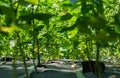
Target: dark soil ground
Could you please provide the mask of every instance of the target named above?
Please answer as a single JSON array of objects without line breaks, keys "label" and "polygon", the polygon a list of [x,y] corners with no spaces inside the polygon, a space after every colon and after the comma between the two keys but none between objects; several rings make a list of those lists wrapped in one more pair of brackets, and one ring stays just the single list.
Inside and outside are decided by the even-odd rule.
[{"label": "dark soil ground", "polygon": [[[83,78],[81,77],[86,78],[96,78],[91,76],[94,76],[88,73],[88,75],[87,76],[83,74],[82,75],[81,69],[82,71],[82,66],[80,65],[76,66],[78,67],[73,68],[72,65],[66,64],[58,64],[54,63],[52,64],[46,64],[46,68],[39,68],[38,66],[37,70],[38,68],[38,72],[37,73],[33,72],[30,74],[30,78]],[[12,73],[13,75],[12,67],[12,63],[9,62],[5,64],[1,64],[0,67],[0,78],[13,78]],[[112,65],[106,65],[107,67],[104,73],[103,74],[103,78],[110,78],[110,77],[110,76],[115,75],[118,77],[116,78],[120,78],[120,65],[116,66]],[[23,75],[25,74],[24,69],[23,63],[17,63],[16,66],[17,74],[16,72],[17,78],[19,78]],[[32,64],[28,62],[27,65],[28,63],[28,71],[33,70],[33,68],[31,69]],[[115,77],[111,77],[112,78],[113,78]]]},{"label": "dark soil ground", "polygon": [[[47,68],[38,68],[38,73],[32,73],[30,78],[96,78],[98,77],[93,75],[95,74],[91,74],[90,72],[88,73],[84,73],[88,75],[84,75],[81,71],[82,69],[82,67],[80,64],[79,67],[75,68],[72,68],[71,65],[62,65],[56,64],[54,65],[48,65]],[[120,68],[118,67],[116,67],[112,65],[107,65],[105,72],[103,74],[103,78],[116,78],[111,76],[117,76],[115,77],[120,78]],[[80,73],[77,73],[78,72]],[[78,74],[80,75],[77,75]]]},{"label": "dark soil ground", "polygon": [[[10,62],[8,62],[4,64],[0,63],[0,78],[13,78],[13,70],[12,63]],[[17,64],[16,62],[16,74],[17,78],[18,78],[23,75],[25,74],[24,66],[23,63],[18,62]],[[33,65],[29,63],[28,63],[28,70],[30,70],[30,67]]]}]

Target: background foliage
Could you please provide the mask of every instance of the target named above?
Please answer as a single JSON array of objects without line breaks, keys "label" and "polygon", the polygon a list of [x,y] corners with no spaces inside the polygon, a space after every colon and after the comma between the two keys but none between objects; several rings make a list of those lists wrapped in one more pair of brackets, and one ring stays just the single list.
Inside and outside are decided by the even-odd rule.
[{"label": "background foliage", "polygon": [[[111,1],[105,0],[4,0],[0,1],[0,37],[0,56],[17,56],[21,57],[24,52],[25,57],[36,58],[38,54],[36,53],[40,53],[40,58],[46,60],[67,58],[68,59],[76,59],[91,60],[96,59],[104,61],[111,59],[112,62],[113,60],[112,59],[119,59],[120,55],[119,51],[120,49],[119,45],[120,31],[120,11],[119,13],[120,1],[118,0],[109,0]],[[20,49],[22,49],[22,53],[21,51]]]}]

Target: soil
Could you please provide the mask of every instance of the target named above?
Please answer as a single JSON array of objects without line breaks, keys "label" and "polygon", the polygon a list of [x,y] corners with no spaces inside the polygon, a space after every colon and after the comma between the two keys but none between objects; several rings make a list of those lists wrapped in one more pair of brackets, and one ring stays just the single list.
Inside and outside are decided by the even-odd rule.
[{"label": "soil", "polygon": [[[76,72],[79,71],[79,74],[83,74],[84,78],[99,78],[96,76],[98,75],[94,76],[95,74],[93,73],[92,75],[91,72],[86,73],[84,74],[80,71],[82,71],[82,67],[80,64],[79,67],[75,68],[72,68],[71,65],[63,65],[57,64],[53,64],[51,65],[47,65],[47,68],[38,68],[38,73],[33,72],[30,77],[31,78],[80,78],[82,77],[77,77]],[[106,69],[102,75],[103,75],[102,78],[120,78],[120,67],[118,67],[111,65],[106,65]]]},{"label": "soil", "polygon": [[[51,64],[46,64],[46,68],[41,67],[37,67],[37,71],[38,70],[36,74],[34,71],[30,74],[30,78],[80,78],[82,77],[78,77],[76,74],[76,72],[80,72],[78,73],[81,74],[85,77],[83,78],[90,78],[91,75],[91,78],[93,78],[91,74],[89,73],[87,73],[87,75],[82,73],[81,70],[82,70],[82,66],[80,64],[76,66],[75,66],[68,64],[60,64],[55,63]],[[106,69],[103,74],[103,78],[115,78],[115,76],[117,76],[116,78],[120,78],[120,65],[116,66],[112,65],[106,65],[107,68]],[[13,72],[12,67],[12,63],[10,62],[8,62],[4,64],[0,64],[0,78],[13,78],[12,76]],[[16,63],[16,74],[17,78],[18,78],[23,75],[25,74],[24,69],[23,63]],[[31,70],[32,63],[29,62],[27,63],[28,67],[28,71]],[[88,76],[90,77],[87,77]]]}]

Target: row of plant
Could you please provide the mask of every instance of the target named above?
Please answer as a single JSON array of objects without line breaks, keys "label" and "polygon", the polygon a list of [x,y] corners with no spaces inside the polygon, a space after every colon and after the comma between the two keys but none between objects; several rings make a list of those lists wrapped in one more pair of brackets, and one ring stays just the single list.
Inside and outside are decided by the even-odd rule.
[{"label": "row of plant", "polygon": [[[14,65],[18,57],[22,57],[23,62],[26,69],[26,74],[27,78],[28,78],[27,73],[27,69],[26,60],[24,60],[28,57],[32,58],[37,58],[38,60],[38,65],[40,65],[40,58],[45,60],[47,62],[48,60],[55,59],[67,58],[68,59],[78,59],[89,60],[96,59],[96,62],[100,60],[104,61],[110,57],[109,59],[114,59],[112,58],[118,59],[120,58],[119,47],[119,39],[120,35],[119,32],[120,18],[119,7],[120,3],[119,0],[112,0],[110,1],[104,0],[54,0],[4,0],[0,1],[0,37],[0,56],[7,56],[9,55],[15,57],[15,59],[13,62]],[[35,60],[33,59],[33,64],[36,70]]]}]

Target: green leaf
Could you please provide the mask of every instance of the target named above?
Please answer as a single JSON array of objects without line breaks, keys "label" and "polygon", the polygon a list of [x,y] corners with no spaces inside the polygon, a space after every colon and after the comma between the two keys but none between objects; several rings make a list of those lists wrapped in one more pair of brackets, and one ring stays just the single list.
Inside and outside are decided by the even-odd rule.
[{"label": "green leaf", "polygon": [[44,25],[43,25],[36,27],[34,33],[34,35],[38,35],[40,30],[43,29]]},{"label": "green leaf", "polygon": [[9,13],[11,14],[6,14],[5,17],[6,26],[10,26],[15,20],[15,14],[13,13]]},{"label": "green leaf", "polygon": [[38,36],[39,35],[39,31],[41,31],[43,29],[44,25],[39,25],[41,26],[36,27],[34,31],[30,31],[29,30],[30,34]]},{"label": "green leaf", "polygon": [[47,33],[43,35],[44,37],[48,39],[49,39],[53,37],[49,34],[51,33]]},{"label": "green leaf", "polygon": [[43,30],[44,25],[42,25],[35,28],[36,33],[37,32],[41,30],[42,28]]},{"label": "green leaf", "polygon": [[23,0],[31,4],[37,5],[39,0]]},{"label": "green leaf", "polygon": [[114,18],[116,24],[120,26],[120,13],[119,13],[115,15]]},{"label": "green leaf", "polygon": [[39,0],[18,0],[18,3],[23,5],[28,4],[30,4],[37,5]]},{"label": "green leaf", "polygon": [[100,33],[98,34],[97,34],[91,38],[95,39],[93,40],[102,40],[106,41],[110,40],[108,35],[107,37],[106,34],[102,34]]},{"label": "green leaf", "polygon": [[49,21],[49,19],[53,16],[51,14],[47,13],[37,13],[33,14],[29,13],[30,14],[22,15],[18,18],[22,21],[25,21],[29,24],[31,24],[31,20],[36,19],[44,21],[44,22]]},{"label": "green leaf", "polygon": [[82,6],[81,8],[81,12],[83,15],[87,13],[88,13],[89,10],[88,9],[86,2],[86,0],[82,0],[81,2]]},{"label": "green leaf", "polygon": [[100,42],[99,45],[99,46],[104,47],[110,47],[109,43],[107,43],[109,42],[104,40]]},{"label": "green leaf", "polygon": [[19,25],[15,25],[19,28],[25,30],[29,30],[33,29],[33,26],[32,25],[24,24],[17,24]]},{"label": "green leaf", "polygon": [[92,39],[96,40],[109,41],[113,41],[117,39],[119,34],[114,31],[115,30],[110,27],[105,27],[107,28],[103,30],[98,32],[97,34],[92,36]]},{"label": "green leaf", "polygon": [[94,0],[95,5],[96,3],[98,13],[103,14],[104,12],[103,4],[103,0]]},{"label": "green leaf", "polygon": [[23,10],[18,12],[20,13],[20,15],[22,16],[26,15],[30,15],[30,11],[28,10],[29,11]]},{"label": "green leaf", "polygon": [[19,45],[23,46],[27,44],[31,44],[31,41],[24,41],[26,42],[22,42],[18,45],[21,46]]},{"label": "green leaf", "polygon": [[97,16],[91,16],[89,17],[88,18],[88,24],[92,26],[93,28],[98,29],[105,28],[107,23],[107,22],[103,17]]},{"label": "green leaf", "polygon": [[74,46],[75,49],[80,43],[79,40],[74,40],[73,46]]},{"label": "green leaf", "polygon": [[0,14],[11,14],[14,10],[7,4],[0,1]]},{"label": "green leaf", "polygon": [[105,32],[106,30],[111,38],[112,39],[116,39],[118,35],[118,34],[115,29],[115,28],[107,26],[105,29]]},{"label": "green leaf", "polygon": [[34,16],[35,19],[41,20],[46,21],[44,20],[48,20],[54,15],[52,15],[48,13],[35,13]]},{"label": "green leaf", "polygon": [[76,28],[70,31],[68,31],[68,36],[69,38],[73,38],[78,32],[78,29]]},{"label": "green leaf", "polygon": [[11,26],[7,27],[9,26],[0,26],[0,31],[8,33],[9,32],[11,32],[15,29]]},{"label": "green leaf", "polygon": [[70,27],[65,27],[60,30],[60,32],[70,31],[74,29],[76,27],[72,26]]},{"label": "green leaf", "polygon": [[61,17],[61,20],[64,21],[71,19],[73,16],[69,13],[66,14]]},{"label": "green leaf", "polygon": [[31,24],[31,20],[33,20],[34,19],[33,14],[29,13],[30,14],[22,15],[18,18],[20,19],[18,20],[25,21],[28,23],[26,24]]},{"label": "green leaf", "polygon": [[62,4],[62,7],[71,7],[73,5],[71,4]]},{"label": "green leaf", "polygon": [[9,36],[9,33],[5,32],[4,32],[0,30],[0,34],[3,36]]},{"label": "green leaf", "polygon": [[75,23],[74,25],[73,23],[73,27],[76,27],[80,30],[78,31],[82,33],[86,33],[90,34],[91,32],[89,28],[88,30],[88,24],[89,26],[88,22],[88,18],[86,17],[78,17]]},{"label": "green leaf", "polygon": [[88,19],[85,17],[78,17],[76,21],[73,25],[69,27],[64,27],[63,30],[62,28],[60,32],[69,31],[70,31],[76,28],[76,26],[79,30],[79,32],[84,33],[86,33],[90,34],[91,32],[90,28],[89,30],[88,27],[89,23],[88,25]]},{"label": "green leaf", "polygon": [[85,34],[91,34],[91,30],[89,29],[87,29],[89,28],[83,25],[81,26],[79,26],[79,32],[83,33],[83,34],[87,33]]}]

